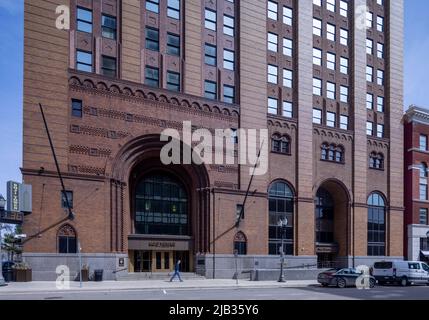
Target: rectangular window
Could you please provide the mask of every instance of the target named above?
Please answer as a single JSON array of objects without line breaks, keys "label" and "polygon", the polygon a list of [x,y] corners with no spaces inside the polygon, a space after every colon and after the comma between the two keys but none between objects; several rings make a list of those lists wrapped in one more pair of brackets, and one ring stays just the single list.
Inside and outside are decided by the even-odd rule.
[{"label": "rectangular window", "polygon": [[78,7],[77,10],[77,30],[82,32],[91,33],[92,33],[93,15],[91,10],[80,7]]},{"label": "rectangular window", "polygon": [[278,82],[278,67],[273,65],[268,65],[268,82],[270,83],[277,84]]},{"label": "rectangular window", "polygon": [[426,201],[428,200],[427,183],[420,183],[419,194],[420,192],[420,200],[422,201]]},{"label": "rectangular window", "polygon": [[167,54],[173,55],[176,56],[180,56],[180,37],[176,35],[168,33],[167,36]]},{"label": "rectangular window", "polygon": [[179,20],[180,18],[180,0],[168,0],[167,5],[167,16],[171,18]]},{"label": "rectangular window", "polygon": [[77,50],[76,55],[76,69],[80,71],[89,72],[93,72],[93,68],[92,53],[79,50]]},{"label": "rectangular window", "polygon": [[377,137],[380,138],[384,138],[384,125],[380,124],[378,124],[377,127]]},{"label": "rectangular window", "polygon": [[382,86],[383,84],[384,86],[384,71],[382,70],[377,70],[377,84]]},{"label": "rectangular window", "polygon": [[386,238],[386,215],[384,207],[368,207],[368,226],[367,228],[368,232],[367,236],[368,248],[368,256],[385,256]]},{"label": "rectangular window", "polygon": [[293,55],[293,42],[292,40],[287,38],[283,38],[283,54],[287,56],[292,57]]},{"label": "rectangular window", "polygon": [[77,117],[82,118],[83,112],[83,104],[81,100],[73,99],[72,100],[72,115],[73,117]]},{"label": "rectangular window", "polygon": [[159,0],[146,0],[146,10],[156,13],[159,13]]},{"label": "rectangular window", "polygon": [[278,19],[278,5],[277,3],[272,1],[268,1],[268,18],[272,19],[277,21]]},{"label": "rectangular window", "polygon": [[313,34],[320,37],[322,36],[322,21],[318,19],[314,18],[313,19]]},{"label": "rectangular window", "polygon": [[373,40],[369,39],[366,39],[366,52],[368,55],[372,55],[373,53]]},{"label": "rectangular window", "polygon": [[180,74],[175,72],[169,71],[167,71],[167,89],[170,90],[179,92],[180,90]]},{"label": "rectangular window", "polygon": [[428,225],[428,209],[420,209],[419,212],[419,223],[422,225]]},{"label": "rectangular window", "polygon": [[116,58],[109,57],[105,56],[102,56],[102,63],[101,70],[103,75],[105,76],[112,77],[116,77],[116,71],[117,67],[116,62]]},{"label": "rectangular window", "polygon": [[366,98],[366,106],[368,110],[373,110],[373,94],[367,93]]},{"label": "rectangular window", "polygon": [[377,57],[381,59],[385,58],[384,57],[384,45],[381,43],[377,43]]},{"label": "rectangular window", "polygon": [[340,15],[344,17],[348,17],[348,3],[346,1],[340,0]]},{"label": "rectangular window", "polygon": [[223,31],[225,35],[230,35],[228,36],[234,37],[235,31],[235,26],[234,21],[235,21],[234,17],[229,17],[231,16],[224,15],[224,24]]},{"label": "rectangular window", "polygon": [[367,28],[372,28],[373,26],[373,13],[369,12],[367,12],[366,15],[366,24]]},{"label": "rectangular window", "polygon": [[109,39],[116,40],[117,36],[117,25],[116,18],[111,16],[108,16],[103,14],[102,17],[102,36]]},{"label": "rectangular window", "polygon": [[321,4],[321,0],[313,0],[313,5],[315,5],[321,7],[322,3]]},{"label": "rectangular window", "polygon": [[317,48],[313,48],[313,64],[316,65],[321,66],[322,64],[322,50],[321,50]]},{"label": "rectangular window", "polygon": [[217,99],[217,83],[215,82],[210,81],[206,80],[205,83],[205,96],[206,98],[214,100]]},{"label": "rectangular window", "polygon": [[65,191],[65,193],[63,192],[61,192],[61,207],[65,209],[68,209],[66,198],[67,196],[68,203],[71,209],[73,209],[73,192],[71,191]]},{"label": "rectangular window", "polygon": [[349,62],[348,58],[342,57],[340,57],[340,72],[347,75],[348,74],[348,70]]},{"label": "rectangular window", "polygon": [[374,67],[368,66],[366,68],[366,78],[367,82],[373,82],[373,68]]},{"label": "rectangular window", "polygon": [[229,103],[235,103],[235,88],[232,86],[224,85],[224,102]]},{"label": "rectangular window", "polygon": [[336,68],[336,55],[332,53],[328,52],[327,55],[327,68],[333,70],[337,69]]},{"label": "rectangular window", "polygon": [[326,93],[327,91],[327,98],[330,99],[335,100],[336,98],[336,87],[335,83],[327,82]]},{"label": "rectangular window", "polygon": [[340,29],[340,42],[342,45],[347,46],[348,44],[348,31],[344,29]]},{"label": "rectangular window", "polygon": [[335,127],[336,125],[336,114],[332,112],[327,112],[326,115],[327,116],[326,121],[326,125],[329,127]]},{"label": "rectangular window", "polygon": [[205,11],[205,28],[206,28],[210,30],[216,31],[216,26],[217,20],[216,11],[211,10],[206,8]]},{"label": "rectangular window", "polygon": [[268,98],[268,113],[271,114],[277,115],[278,113],[278,100],[274,98]]},{"label": "rectangular window", "polygon": [[293,116],[293,109],[292,104],[291,102],[283,101],[283,116],[288,118],[292,118]]},{"label": "rectangular window", "polygon": [[340,101],[344,103],[348,103],[348,87],[344,86],[340,86]]},{"label": "rectangular window", "polygon": [[206,43],[205,46],[205,64],[213,66],[216,66],[217,64],[217,50],[216,46],[210,45]]},{"label": "rectangular window", "polygon": [[293,72],[291,70],[283,69],[283,86],[288,88],[292,88],[293,86]]},{"label": "rectangular window", "polygon": [[272,33],[268,33],[268,38],[267,36],[268,42],[268,50],[273,52],[277,52],[278,48],[278,35]]},{"label": "rectangular window", "polygon": [[313,78],[313,94],[317,96],[322,96],[322,80],[321,80],[317,78]]},{"label": "rectangular window", "polygon": [[336,10],[335,0],[327,0],[326,2],[326,6],[328,11],[335,12]]},{"label": "rectangular window", "polygon": [[367,130],[367,135],[369,136],[373,136],[373,123],[371,122],[367,122],[367,126],[366,124]]},{"label": "rectangular window", "polygon": [[224,49],[224,69],[234,71],[235,67],[235,59],[234,52],[229,50]]},{"label": "rectangular window", "polygon": [[336,39],[336,26],[328,23],[327,26],[327,31],[326,29],[327,35],[327,39],[333,41],[337,40]]},{"label": "rectangular window", "polygon": [[151,27],[146,27],[146,49],[152,50],[155,51],[159,51],[159,33],[158,29],[150,28]]},{"label": "rectangular window", "polygon": [[344,130],[348,130],[348,125],[349,117],[347,116],[341,115],[340,118],[340,129]]},{"label": "rectangular window", "polygon": [[420,135],[419,142],[419,149],[422,151],[427,151],[428,149],[428,137],[425,135]]},{"label": "rectangular window", "polygon": [[158,88],[159,86],[159,68],[149,67],[151,66],[146,66],[145,71],[145,84],[149,86]]},{"label": "rectangular window", "polygon": [[314,124],[318,124],[321,125],[322,123],[322,111],[319,109],[314,108],[313,111],[313,122]]},{"label": "rectangular window", "polygon": [[287,25],[292,26],[293,24],[293,12],[291,8],[287,7],[283,7],[283,23]]},{"label": "rectangular window", "polygon": [[379,16],[377,16],[377,31],[382,32],[384,31],[384,18]]},{"label": "rectangular window", "polygon": [[383,113],[384,111],[384,98],[382,97],[377,97],[377,112],[379,112]]}]

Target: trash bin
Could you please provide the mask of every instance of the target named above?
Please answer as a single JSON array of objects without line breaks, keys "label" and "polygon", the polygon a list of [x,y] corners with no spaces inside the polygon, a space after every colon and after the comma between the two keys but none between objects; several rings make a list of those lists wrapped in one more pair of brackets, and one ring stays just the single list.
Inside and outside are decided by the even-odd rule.
[{"label": "trash bin", "polygon": [[14,281],[13,276],[13,270],[14,262],[8,261],[7,261],[3,263],[2,270],[3,277],[6,283],[7,281],[8,283]]},{"label": "trash bin", "polygon": [[103,270],[95,270],[94,273],[94,280],[95,282],[99,282],[103,281]]}]

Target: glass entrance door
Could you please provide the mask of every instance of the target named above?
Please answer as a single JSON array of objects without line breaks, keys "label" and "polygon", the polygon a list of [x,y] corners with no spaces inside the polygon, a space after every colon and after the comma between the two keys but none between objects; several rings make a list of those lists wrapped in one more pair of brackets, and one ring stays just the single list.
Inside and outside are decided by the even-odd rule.
[{"label": "glass entrance door", "polygon": [[159,251],[153,251],[152,254],[152,258],[153,272],[170,272],[174,270],[174,266],[173,259],[174,252],[167,251],[163,252]]},{"label": "glass entrance door", "polygon": [[151,272],[152,270],[152,252],[150,251],[134,251],[134,260],[135,264],[134,268],[134,272]]}]

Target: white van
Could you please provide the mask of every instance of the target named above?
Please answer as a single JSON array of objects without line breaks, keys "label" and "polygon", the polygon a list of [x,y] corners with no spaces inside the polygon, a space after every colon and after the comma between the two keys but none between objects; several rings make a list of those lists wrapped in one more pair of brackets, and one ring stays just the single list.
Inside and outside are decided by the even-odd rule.
[{"label": "white van", "polygon": [[403,286],[406,286],[412,284],[425,284],[429,285],[429,267],[426,263],[415,261],[382,261],[375,263],[372,269],[372,274],[381,286],[382,285],[388,283],[397,283]]}]

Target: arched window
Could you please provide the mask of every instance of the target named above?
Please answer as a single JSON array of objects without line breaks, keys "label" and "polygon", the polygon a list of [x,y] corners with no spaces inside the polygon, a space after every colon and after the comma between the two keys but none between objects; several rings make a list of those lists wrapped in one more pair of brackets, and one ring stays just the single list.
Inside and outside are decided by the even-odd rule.
[{"label": "arched window", "polygon": [[326,144],[322,144],[321,151],[321,159],[324,160],[328,160],[328,154],[329,146]]},{"label": "arched window", "polygon": [[234,254],[235,252],[239,255],[247,255],[247,239],[244,233],[240,232],[239,232],[235,235],[234,240]]},{"label": "arched window", "polygon": [[[282,181],[274,182],[269,189],[269,255],[276,255],[280,254],[280,249],[282,245],[282,238],[285,246],[283,250],[286,255],[293,255],[293,241],[294,231],[293,227],[294,223],[293,219],[294,207],[294,195],[290,186],[286,183]],[[285,217],[288,221],[285,234],[283,230],[279,223],[280,221],[284,221]]]},{"label": "arched window", "polygon": [[335,160],[337,163],[343,163],[344,155],[344,148],[340,146],[339,145],[336,149],[336,153]]},{"label": "arched window", "polygon": [[383,170],[384,168],[384,155],[381,153],[372,152],[370,155],[370,168],[374,169]]},{"label": "arched window", "polygon": [[70,254],[77,253],[77,239],[75,230],[71,225],[67,224],[60,228],[57,235],[58,247],[58,252],[64,254]]},{"label": "arched window", "polygon": [[290,154],[290,138],[286,135],[281,136],[280,134],[274,134],[272,137],[272,152],[288,155]]},{"label": "arched window", "polygon": [[386,206],[385,201],[382,195],[376,192],[370,195],[368,199],[368,256],[386,256]]},{"label": "arched window", "polygon": [[334,144],[329,145],[328,143],[323,143],[321,146],[321,160],[339,163],[344,163],[344,157],[345,159],[344,152],[345,152],[343,147],[342,146],[338,146]]},{"label": "arched window", "polygon": [[137,185],[135,199],[135,229],[137,234],[179,235],[189,235],[188,196],[182,184],[173,177],[162,173],[157,173],[143,178]]},{"label": "arched window", "polygon": [[317,193],[316,198],[315,210],[316,228],[316,243],[334,243],[334,202],[332,197],[330,193],[324,188],[320,188]]}]

